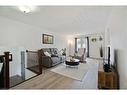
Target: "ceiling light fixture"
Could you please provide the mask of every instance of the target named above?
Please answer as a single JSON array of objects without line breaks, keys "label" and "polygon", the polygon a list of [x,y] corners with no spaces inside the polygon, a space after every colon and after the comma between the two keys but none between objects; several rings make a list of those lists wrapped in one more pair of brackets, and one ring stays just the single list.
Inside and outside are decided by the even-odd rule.
[{"label": "ceiling light fixture", "polygon": [[21,6],[17,7],[20,8],[18,9],[24,13],[29,13],[33,11],[35,11],[36,7],[32,6]]}]

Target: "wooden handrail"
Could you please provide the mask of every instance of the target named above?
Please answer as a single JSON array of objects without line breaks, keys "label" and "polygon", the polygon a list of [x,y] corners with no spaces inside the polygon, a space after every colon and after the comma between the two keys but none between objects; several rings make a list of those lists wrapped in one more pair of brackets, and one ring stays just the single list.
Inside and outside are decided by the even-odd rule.
[{"label": "wooden handrail", "polygon": [[5,56],[5,63],[3,64],[4,66],[4,76],[5,82],[4,80],[4,85],[6,89],[9,89],[10,85],[9,72],[9,52],[4,52]]},{"label": "wooden handrail", "polygon": [[[2,73],[1,76],[3,78],[1,78],[3,81],[3,87],[0,87],[4,89],[9,89],[10,85],[9,71],[9,61],[12,61],[12,55],[8,53],[11,53],[9,52],[4,52],[4,55],[0,55],[0,59],[1,57],[3,59],[3,63],[2,61],[3,65],[2,70],[4,70],[0,72]],[[11,58],[8,57],[11,56]]]},{"label": "wooden handrail", "polygon": [[38,50],[38,54],[39,66],[39,74],[42,74],[42,49],[40,50]]}]

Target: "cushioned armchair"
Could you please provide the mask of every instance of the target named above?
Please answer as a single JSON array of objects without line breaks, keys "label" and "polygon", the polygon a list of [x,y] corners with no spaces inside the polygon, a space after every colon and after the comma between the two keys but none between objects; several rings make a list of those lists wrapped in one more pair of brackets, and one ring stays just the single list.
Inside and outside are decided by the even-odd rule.
[{"label": "cushioned armchair", "polygon": [[85,55],[86,49],[84,48],[79,48],[77,52],[78,53],[75,53],[73,57],[80,60],[80,62],[85,62]]}]

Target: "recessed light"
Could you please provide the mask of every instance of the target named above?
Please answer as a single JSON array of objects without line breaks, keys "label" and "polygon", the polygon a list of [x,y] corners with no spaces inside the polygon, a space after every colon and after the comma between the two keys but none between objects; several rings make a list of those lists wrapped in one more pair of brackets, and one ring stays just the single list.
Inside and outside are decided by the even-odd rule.
[{"label": "recessed light", "polygon": [[36,10],[36,7],[34,6],[18,6],[19,10],[23,12],[24,13],[28,13],[32,12]]}]

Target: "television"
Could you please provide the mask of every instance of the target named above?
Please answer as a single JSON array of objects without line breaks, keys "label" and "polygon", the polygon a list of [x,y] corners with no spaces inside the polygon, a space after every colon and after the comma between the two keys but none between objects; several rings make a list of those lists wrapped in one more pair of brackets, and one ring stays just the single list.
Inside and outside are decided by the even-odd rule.
[{"label": "television", "polygon": [[104,64],[104,71],[106,72],[110,72],[111,71],[110,60],[110,47],[109,45],[106,49],[106,56],[107,54]]},{"label": "television", "polygon": [[108,64],[110,67],[110,47],[108,47]]}]

